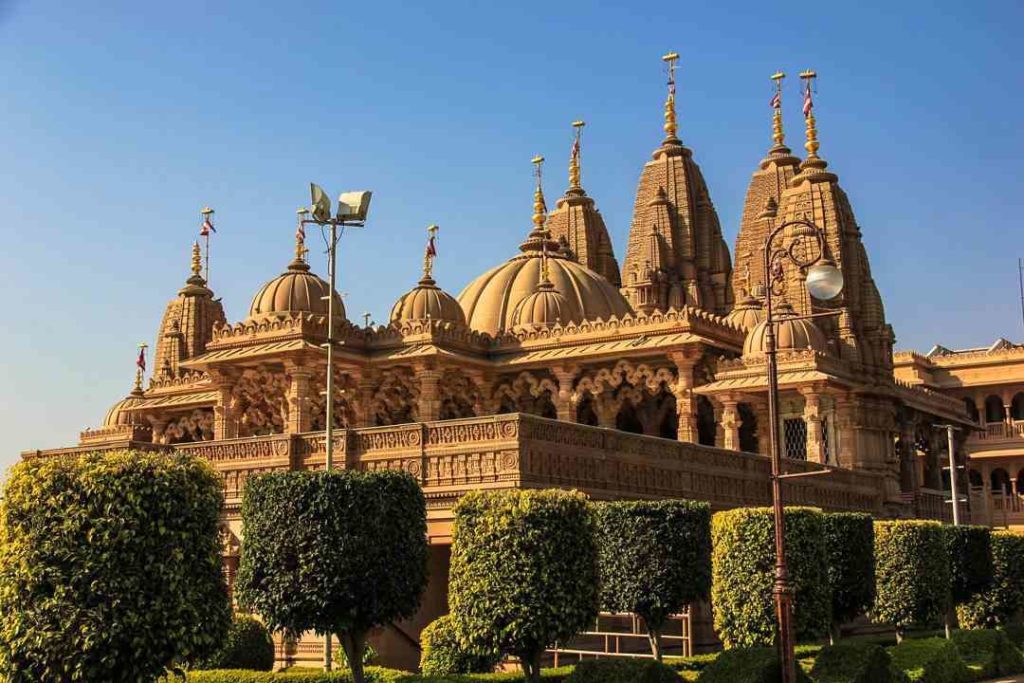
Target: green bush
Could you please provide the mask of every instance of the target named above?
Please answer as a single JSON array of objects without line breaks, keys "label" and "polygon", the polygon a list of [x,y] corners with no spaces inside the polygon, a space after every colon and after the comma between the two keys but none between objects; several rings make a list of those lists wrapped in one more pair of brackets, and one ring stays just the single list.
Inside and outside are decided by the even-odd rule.
[{"label": "green bush", "polygon": [[972,680],[971,672],[960,658],[957,648],[952,642],[943,638],[926,638],[922,639],[907,639],[889,650],[894,667],[904,672],[913,683],[967,683]]},{"label": "green bush", "polygon": [[596,505],[597,539],[602,607],[608,611],[636,613],[647,626],[652,652],[658,661],[662,660],[661,634],[669,615],[680,613],[689,603],[708,598],[711,581],[710,507],[707,503],[678,500],[601,503]]},{"label": "green bush", "polygon": [[832,637],[833,643],[839,634],[839,626],[867,612],[873,603],[875,586],[874,547],[874,530],[872,516],[861,513],[828,513],[823,516],[823,526],[827,560],[829,585],[831,589]]},{"label": "green bush", "polygon": [[224,638],[231,616],[223,575],[218,529],[222,502],[221,478],[208,463],[190,456],[126,451],[70,457],[30,459],[12,467],[0,507],[0,678],[10,683],[37,683],[41,681],[152,681],[173,665],[207,656]]},{"label": "green bush", "polygon": [[519,657],[528,681],[538,681],[540,656],[550,643],[567,640],[591,624],[597,613],[599,594],[594,524],[586,497],[579,492],[554,490],[518,490],[497,492],[471,491],[455,505],[450,575],[449,603],[460,641],[469,647],[478,641],[499,652]]},{"label": "green bush", "polygon": [[219,649],[210,656],[199,661],[195,666],[200,669],[242,669],[260,671],[272,671],[275,660],[274,643],[266,627],[255,617],[241,613],[235,614],[224,641]]},{"label": "green bush", "polygon": [[701,671],[717,659],[721,652],[713,652],[683,657],[669,657],[665,658],[664,663],[669,666],[678,671]]},{"label": "green bush", "polygon": [[677,683],[683,679],[668,666],[653,660],[619,659],[608,658],[583,660],[575,668],[572,674],[566,679],[566,683]]},{"label": "green bush", "polygon": [[[715,628],[727,648],[769,645],[774,642],[776,627],[773,593],[775,555],[773,514],[770,508],[738,508],[714,514],[712,523],[713,557],[712,602]],[[822,559],[826,556],[821,511],[813,508],[792,507],[785,510],[786,555],[791,583],[795,593],[795,632],[799,639],[814,639],[826,631],[830,622],[830,593],[826,566]]]},{"label": "green bush", "polygon": [[366,635],[371,628],[414,615],[427,579],[427,557],[425,501],[417,481],[405,473],[386,471],[333,470],[280,472],[259,475],[248,479],[243,495],[242,514],[245,536],[236,586],[240,604],[261,615],[272,629],[294,634],[309,631],[337,634],[344,648],[355,683],[361,683]]},{"label": "green bush", "polygon": [[422,649],[420,665],[423,674],[434,676],[458,673],[484,673],[492,671],[500,660],[500,655],[492,649],[488,650],[486,646],[466,647],[459,642],[451,615],[443,615],[432,622],[421,632],[420,639]]},{"label": "green bush", "polygon": [[903,683],[908,680],[905,674],[894,667],[887,651],[879,645],[869,642],[854,640],[847,640],[823,648],[816,658],[814,665],[810,673],[815,683]]},{"label": "green bush", "polygon": [[901,638],[905,629],[912,625],[928,625],[939,621],[944,617],[949,604],[950,573],[943,526],[939,522],[914,520],[898,520],[875,522],[876,596],[871,618],[877,621],[891,623]]},{"label": "green bush", "polygon": [[979,679],[991,678],[996,676],[1016,674],[1024,671],[1024,658],[1004,632],[992,629],[982,630],[960,630],[952,632],[952,640],[963,660]]},{"label": "green bush", "polygon": [[992,579],[989,588],[958,606],[957,613],[962,627],[973,629],[1000,626],[1008,626],[1016,621],[1024,603],[1024,535],[1008,532],[996,532],[991,535]]},{"label": "green bush", "polygon": [[[190,671],[187,678],[188,683],[353,683],[352,672],[342,671],[327,673],[322,671],[307,669],[292,669],[277,673],[236,670]],[[479,674],[439,676],[423,676],[407,672],[375,667],[366,667],[364,671],[367,683],[521,683],[524,679],[521,674],[513,673]],[[563,683],[573,670],[569,666],[556,669],[546,669],[541,672],[541,680],[545,683]],[[170,677],[167,683],[173,683],[174,679]]]},{"label": "green bush", "polygon": [[[723,651],[718,657],[701,672],[697,679],[698,683],[781,683],[781,672],[777,653],[774,648],[762,647],[736,648]],[[797,670],[797,678],[800,683],[812,683],[806,674],[798,665]]]},{"label": "green bush", "polygon": [[1011,643],[1019,649],[1024,648],[1024,624],[1016,623],[1010,623],[1008,624],[999,626],[998,629],[1006,634]]},{"label": "green bush", "polygon": [[990,586],[993,574],[991,548],[991,533],[989,527],[966,525],[944,527],[950,566],[951,596],[954,604],[959,604],[967,601]]},{"label": "green bush", "polygon": [[[376,664],[379,657],[373,645],[367,642],[363,650],[362,662],[364,667]],[[333,651],[332,659],[335,666],[345,669],[349,668],[347,656],[343,647],[340,647]]]}]

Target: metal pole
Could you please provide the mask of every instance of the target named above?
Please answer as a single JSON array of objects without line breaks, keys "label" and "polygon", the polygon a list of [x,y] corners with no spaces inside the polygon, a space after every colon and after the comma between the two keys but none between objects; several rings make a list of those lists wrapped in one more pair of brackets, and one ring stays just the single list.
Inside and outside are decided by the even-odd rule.
[{"label": "metal pole", "polygon": [[947,435],[950,478],[953,516],[953,526],[960,526],[959,507],[959,501],[957,485],[957,467],[954,446],[954,427],[951,425],[946,425]]},{"label": "metal pole", "polygon": [[[330,241],[328,251],[328,264],[329,286],[328,312],[327,353],[326,405],[325,428],[326,449],[325,454],[325,470],[330,471],[333,467],[333,453],[334,449],[333,434],[334,408],[333,404],[334,390],[333,368],[334,336],[334,303],[335,297],[336,269],[337,225],[333,220],[330,224]],[[324,669],[328,671],[332,670],[332,637],[329,631],[324,638]]]}]

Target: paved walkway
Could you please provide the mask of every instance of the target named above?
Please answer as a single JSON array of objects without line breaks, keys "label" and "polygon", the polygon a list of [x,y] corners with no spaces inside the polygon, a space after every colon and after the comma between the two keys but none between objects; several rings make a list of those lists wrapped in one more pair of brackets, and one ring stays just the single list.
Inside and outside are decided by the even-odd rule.
[{"label": "paved walkway", "polygon": [[1024,675],[1010,678],[1006,678],[992,679],[983,683],[1024,683]]}]

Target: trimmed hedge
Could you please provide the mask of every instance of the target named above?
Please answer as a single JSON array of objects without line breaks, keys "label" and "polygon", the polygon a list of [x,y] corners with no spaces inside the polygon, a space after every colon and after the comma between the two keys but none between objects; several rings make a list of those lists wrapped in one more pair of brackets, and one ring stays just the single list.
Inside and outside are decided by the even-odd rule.
[{"label": "trimmed hedge", "polygon": [[814,665],[810,673],[815,683],[904,683],[908,680],[905,674],[894,667],[889,653],[881,646],[870,642],[854,640],[847,640],[823,648],[816,658]]},{"label": "trimmed hedge", "polygon": [[[781,670],[776,649],[767,647],[756,647],[754,648],[737,648],[723,651],[718,657],[701,672],[697,679],[698,683],[781,683]],[[797,669],[797,678],[800,683],[811,683],[811,680],[798,664]]]},{"label": "trimmed hedge", "polygon": [[69,457],[29,459],[12,467],[0,507],[0,679],[12,683],[37,683],[41,681],[102,681],[112,683],[156,680],[168,667],[207,656],[223,640],[232,616],[223,575],[219,528],[223,500],[220,477],[206,461],[189,455],[125,451]]},{"label": "trimmed hedge", "polygon": [[906,627],[913,625],[928,625],[942,620],[949,605],[950,572],[946,549],[946,537],[943,527],[939,522],[916,520],[875,521],[876,591],[875,603],[871,615],[875,621],[891,623],[901,638]]},{"label": "trimmed hedge", "polygon": [[[714,614],[714,626],[726,648],[764,646],[774,642],[776,626],[773,596],[775,554],[773,514],[771,508],[739,508],[714,514],[712,523],[713,557],[712,603]],[[821,636],[829,627],[831,599],[826,565],[823,559],[826,555],[821,511],[815,508],[793,507],[785,509],[785,534],[787,561],[791,583],[795,593],[795,634],[798,639],[814,639]]]},{"label": "trimmed hedge", "polygon": [[954,605],[966,602],[990,586],[993,574],[993,566],[991,548],[991,532],[988,527],[968,525],[964,526],[945,526],[946,542],[950,566],[951,596]]},{"label": "trimmed hedge", "polygon": [[925,638],[923,639],[908,639],[893,647],[889,651],[894,666],[905,673],[912,683],[969,683],[972,679],[972,674],[960,657],[957,647],[950,641],[943,638]]},{"label": "trimmed hedge", "polygon": [[991,534],[992,570],[992,580],[988,589],[958,606],[957,613],[962,627],[971,629],[1010,625],[1017,619],[1024,604],[1024,535],[1011,532],[996,532]]},{"label": "trimmed hedge", "polygon": [[500,654],[483,646],[468,648],[459,643],[452,615],[443,615],[432,622],[420,633],[420,640],[422,649],[420,667],[424,675],[436,676],[457,673],[482,673],[491,672],[500,660]]},{"label": "trimmed hedge", "polygon": [[270,629],[298,633],[307,631],[336,634],[344,648],[356,683],[361,683],[366,634],[371,628],[414,615],[427,580],[426,503],[418,482],[406,472],[335,470],[277,472],[258,475],[247,479],[241,510],[246,535],[235,588],[241,605],[264,617]]},{"label": "trimmed hedge", "polygon": [[[188,673],[187,679],[188,683],[353,683],[352,674],[347,671],[338,671],[327,673],[322,671],[298,670],[284,671],[276,673],[239,670],[216,670],[214,671],[193,671]],[[377,667],[366,667],[364,672],[368,683],[519,683],[525,680],[521,674],[511,673],[436,676],[424,676],[401,671]],[[555,669],[546,669],[541,672],[541,680],[545,683],[563,683],[573,670],[569,666]],[[167,683],[173,683],[175,679],[170,678]]]},{"label": "trimmed hedge", "polygon": [[212,655],[200,661],[196,666],[201,669],[243,669],[259,671],[269,671],[273,669],[275,658],[274,643],[267,628],[255,617],[245,614],[236,613],[221,648]]},{"label": "trimmed hedge", "polygon": [[1004,632],[992,629],[983,630],[958,630],[953,632],[952,641],[957,648],[962,659],[979,679],[983,679],[1024,672],[1024,658]]},{"label": "trimmed hedge", "polygon": [[673,669],[656,661],[650,660],[622,659],[589,659],[580,662],[566,680],[566,683],[679,683],[682,679]]},{"label": "trimmed hedge", "polygon": [[449,604],[460,642],[467,646],[480,642],[498,652],[519,657],[528,681],[538,681],[540,658],[548,644],[567,640],[591,624],[598,611],[599,586],[593,516],[585,494],[574,491],[550,490],[514,490],[493,492],[471,491],[455,505],[450,569]]},{"label": "trimmed hedge", "polygon": [[661,634],[669,615],[680,613],[690,603],[708,598],[711,586],[711,558],[710,507],[707,503],[681,500],[616,502],[595,504],[595,510],[602,607],[608,611],[636,613],[644,622],[648,631],[652,652],[657,660],[662,661]]},{"label": "trimmed hedge", "polygon": [[874,531],[873,518],[867,513],[826,513],[823,518],[823,526],[827,560],[829,585],[831,589],[832,633],[833,642],[839,633],[839,626],[867,612],[873,604],[875,587]]}]

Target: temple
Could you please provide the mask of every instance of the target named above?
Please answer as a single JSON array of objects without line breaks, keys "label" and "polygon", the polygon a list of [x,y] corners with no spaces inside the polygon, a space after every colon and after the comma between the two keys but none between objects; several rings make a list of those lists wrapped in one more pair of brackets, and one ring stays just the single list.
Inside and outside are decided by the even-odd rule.
[{"label": "temple", "polygon": [[[694,151],[683,144],[676,114],[675,54],[666,56],[670,76],[662,139],[642,167],[621,270],[606,223],[582,183],[581,122],[575,122],[567,189],[549,213],[537,157],[532,218],[524,221],[520,250],[474,279],[455,297],[438,283],[431,240],[420,277],[409,274],[410,289],[398,296],[385,326],[360,325],[347,320],[342,298],[335,296],[334,397],[326,396],[329,285],[308,264],[301,228],[283,271],[256,289],[245,319],[231,322],[203,276],[198,242],[185,284],[168,303],[156,337],[153,375],[112,406],[100,426],[84,431],[77,446],[23,453],[28,458],[126,447],[194,452],[210,460],[223,475],[226,499],[222,534],[228,580],[232,581],[242,542],[240,498],[247,476],[271,470],[324,468],[326,403],[332,399],[337,467],[404,470],[420,480],[427,498],[432,580],[419,615],[379,636],[377,643],[388,663],[415,667],[418,632],[445,609],[452,505],[463,492],[477,488],[566,487],[581,489],[596,499],[678,497],[706,500],[718,508],[769,503],[765,291],[771,286],[776,306],[783,448],[789,471],[831,470],[829,474],[786,481],[787,502],[870,512],[880,517],[950,517],[946,424],[956,426],[955,459],[972,468],[957,475],[969,497],[961,513],[982,524],[1024,522],[1018,497],[1024,478],[1024,348],[1003,341],[987,350],[892,353],[895,336],[874,280],[850,199],[821,153],[812,99],[813,72],[803,73],[805,155],[801,160],[784,144],[780,73],[772,106],[772,146],[754,168],[732,255]],[[765,266],[765,240],[775,228],[792,219],[812,222],[823,230],[825,255],[842,271],[846,287],[834,301],[815,301],[805,285],[806,268]],[[283,658],[317,660],[319,642],[291,643]]]}]

